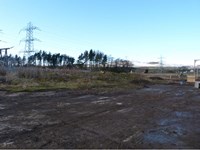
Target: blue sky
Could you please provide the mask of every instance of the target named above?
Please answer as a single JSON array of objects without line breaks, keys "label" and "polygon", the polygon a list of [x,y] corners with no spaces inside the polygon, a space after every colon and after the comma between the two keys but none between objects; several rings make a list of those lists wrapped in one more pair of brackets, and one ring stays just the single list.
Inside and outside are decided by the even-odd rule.
[{"label": "blue sky", "polygon": [[0,39],[6,42],[0,42],[0,47],[11,46],[16,46],[9,53],[23,55],[20,51],[24,49],[24,42],[19,45],[19,41],[25,37],[25,32],[19,33],[20,29],[26,26],[29,20],[42,31],[35,31],[34,36],[42,41],[40,42],[35,42],[35,49],[49,51],[55,53],[59,52],[63,54],[67,54],[76,58],[82,51],[92,49],[101,51],[116,58],[127,58],[132,61],[137,65],[144,64],[141,62],[159,61],[160,56],[164,57],[163,61],[167,65],[192,65],[194,59],[200,58],[200,8],[200,0],[0,0],[0,27],[3,31],[0,35]]}]

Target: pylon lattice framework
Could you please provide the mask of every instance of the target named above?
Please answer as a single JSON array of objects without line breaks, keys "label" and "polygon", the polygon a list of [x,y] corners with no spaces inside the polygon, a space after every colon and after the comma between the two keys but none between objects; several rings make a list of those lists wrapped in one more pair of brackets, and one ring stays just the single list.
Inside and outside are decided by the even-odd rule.
[{"label": "pylon lattice framework", "polygon": [[34,27],[30,21],[27,25],[28,26],[20,31],[20,32],[22,31],[26,31],[26,38],[20,41],[20,42],[23,41],[25,42],[25,48],[23,52],[24,52],[24,56],[25,56],[29,57],[33,51],[34,52],[35,52],[34,47],[34,41],[41,41],[38,39],[33,37],[33,31],[35,30],[39,30],[39,31],[41,30],[37,27],[35,25]]}]

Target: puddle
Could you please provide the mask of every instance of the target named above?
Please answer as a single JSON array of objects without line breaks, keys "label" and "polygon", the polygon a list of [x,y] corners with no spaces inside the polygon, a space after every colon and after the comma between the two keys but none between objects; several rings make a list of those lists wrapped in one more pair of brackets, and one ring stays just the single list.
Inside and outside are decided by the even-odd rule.
[{"label": "puddle", "polygon": [[108,97],[100,97],[99,100],[104,100],[110,98]]},{"label": "puddle", "polygon": [[9,133],[11,131],[15,131],[19,132],[24,130],[24,127],[20,126],[16,126],[9,124],[5,123],[7,124],[0,124],[0,133]]},{"label": "puddle", "polygon": [[41,119],[45,117],[46,116],[42,114],[36,110],[33,110],[27,114],[26,114],[22,112],[18,114],[20,115],[16,116],[20,118],[18,119]]},{"label": "puddle", "polygon": [[194,90],[193,89],[189,89],[188,92],[194,92]]},{"label": "puddle", "polygon": [[[159,128],[149,131],[145,136],[144,134],[144,139],[146,142],[153,143],[168,144],[177,143],[178,137],[181,137],[186,134],[186,130],[182,127],[183,126],[177,123],[172,125]],[[179,140],[178,142],[180,142]]]},{"label": "puddle", "polygon": [[31,121],[33,120],[29,121],[24,121],[23,120],[22,125],[25,125],[34,126],[42,124],[40,122],[35,120],[36,121]]},{"label": "puddle", "polygon": [[153,143],[166,144],[170,145],[168,144],[175,144],[180,143],[182,142],[178,140],[178,137],[182,137],[181,136],[186,134],[186,132],[181,126],[177,124],[178,125],[175,125],[163,128],[160,128],[150,131],[144,135],[144,141],[148,143]]},{"label": "puddle", "polygon": [[191,118],[193,117],[192,113],[188,112],[174,111],[176,112],[173,112],[171,117],[161,119],[157,121],[157,124],[161,126],[167,126],[176,124],[183,119],[180,118]]},{"label": "puddle", "polygon": [[1,110],[5,109],[5,105],[1,104],[0,105],[0,110]]},{"label": "puddle", "polygon": [[190,118],[194,116],[189,112],[182,112],[176,111],[175,114],[178,118],[179,117]]},{"label": "puddle", "polygon": [[[167,119],[162,119],[157,122],[158,125],[160,125],[160,127],[149,132],[152,133],[153,131],[153,134],[158,134],[160,137],[160,134],[164,134],[162,136],[166,135],[171,137],[171,138],[184,135],[186,134],[186,130],[182,124],[178,122],[181,121],[177,118],[178,119],[173,118],[169,119],[165,118]],[[184,114],[179,112],[174,113],[178,115],[177,117],[180,116],[186,116],[190,115],[188,113]]]},{"label": "puddle", "polygon": [[179,90],[175,95],[176,96],[181,96],[185,95],[185,92]]},{"label": "puddle", "polygon": [[91,103],[96,104],[105,104],[111,101],[109,100],[101,100],[97,101],[94,101]]},{"label": "puddle", "polygon": [[122,103],[116,103],[116,105],[122,105]]},{"label": "puddle", "polygon": [[16,131],[21,132],[19,131],[24,131],[26,129],[22,126],[9,126],[10,129]]},{"label": "puddle", "polygon": [[85,112],[79,112],[75,114],[80,115],[86,115],[87,114],[88,115],[94,113],[92,112],[87,111]]},{"label": "puddle", "polygon": [[15,97],[20,96],[26,93],[24,92],[20,92],[22,93],[15,93],[7,95],[9,97]]},{"label": "puddle", "polygon": [[78,97],[75,99],[84,99],[92,97],[94,95],[86,95]]},{"label": "puddle", "polygon": [[71,103],[67,103],[59,102],[61,103],[57,103],[57,107],[63,108],[61,107],[63,107],[71,105],[69,104]]},{"label": "puddle", "polygon": [[124,140],[122,141],[124,142],[128,142],[135,136],[133,135],[130,136]]},{"label": "puddle", "polygon": [[0,127],[0,131],[4,130],[4,129],[8,128],[9,125],[7,124],[2,124],[1,122]]},{"label": "puddle", "polygon": [[163,126],[169,125],[173,124],[177,122],[177,119],[162,119],[158,121],[157,120],[157,124]]},{"label": "puddle", "polygon": [[31,126],[46,125],[54,125],[59,123],[60,122],[56,120],[54,121],[47,119],[49,120],[43,120],[45,121],[40,120],[42,121],[38,120],[24,121],[21,123],[26,126],[27,126],[31,129],[27,129],[25,130],[30,131],[33,129],[30,128]]},{"label": "puddle", "polygon": [[163,144],[167,143],[167,144],[171,143],[175,143],[176,142],[176,138],[174,137],[172,137],[163,133],[159,133],[157,130],[156,132],[152,132],[148,133],[145,135],[144,136],[144,141],[150,143],[156,143]]},{"label": "puddle", "polygon": [[0,143],[1,148],[2,147],[6,147],[14,144],[14,142],[10,140],[5,141],[7,142]]},{"label": "puddle", "polygon": [[133,108],[126,108],[124,109],[119,110],[116,112],[122,113],[126,113],[132,111]]},{"label": "puddle", "polygon": [[61,123],[59,121],[55,120],[56,121],[50,120],[47,120],[41,124],[48,125],[55,125]]},{"label": "puddle", "polygon": [[9,115],[11,116],[1,117],[0,116],[0,121],[5,121],[9,120],[15,116]]}]

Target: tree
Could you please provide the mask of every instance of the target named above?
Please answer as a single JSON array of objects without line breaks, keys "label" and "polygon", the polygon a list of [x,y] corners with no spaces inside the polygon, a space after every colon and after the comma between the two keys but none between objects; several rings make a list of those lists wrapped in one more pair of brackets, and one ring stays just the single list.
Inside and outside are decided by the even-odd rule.
[{"label": "tree", "polygon": [[42,53],[43,66],[45,66],[47,59],[47,54],[44,50]]},{"label": "tree", "polygon": [[107,55],[104,55],[102,61],[102,62],[104,69],[107,62]]},{"label": "tree", "polygon": [[82,53],[81,53],[78,58],[78,59],[77,63],[80,64],[84,64],[84,60],[83,62],[84,58],[84,54]]},{"label": "tree", "polygon": [[15,59],[16,65],[17,66],[19,67],[22,63],[21,57],[19,56],[18,58],[18,55],[15,55]]},{"label": "tree", "polygon": [[97,53],[96,51],[95,59],[95,63],[97,67],[98,65],[98,68],[101,62],[102,62],[103,54],[104,53],[102,53],[98,51]]},{"label": "tree", "polygon": [[24,56],[23,55],[22,62],[23,67],[24,66],[26,61],[26,57]]},{"label": "tree", "polygon": [[35,60],[35,55],[32,55],[28,57],[28,64],[30,65],[34,65],[35,63],[34,64]]},{"label": "tree", "polygon": [[50,52],[49,52],[46,57],[47,59],[47,63],[49,67],[52,63],[52,56]]},{"label": "tree", "polygon": [[58,60],[59,66],[62,66],[63,58],[65,56],[61,55],[58,57]]},{"label": "tree", "polygon": [[73,57],[69,57],[69,62],[70,64],[74,64],[75,60]]},{"label": "tree", "polygon": [[39,66],[41,66],[42,58],[42,51],[41,50],[37,53],[36,54],[36,58],[39,62]]},{"label": "tree", "polygon": [[56,54],[53,54],[51,59],[53,67],[56,67],[57,66],[59,61],[58,62],[60,55],[60,53]]},{"label": "tree", "polygon": [[92,67],[94,63],[95,56],[96,54],[94,53],[96,52],[91,49],[89,53],[90,67]]}]

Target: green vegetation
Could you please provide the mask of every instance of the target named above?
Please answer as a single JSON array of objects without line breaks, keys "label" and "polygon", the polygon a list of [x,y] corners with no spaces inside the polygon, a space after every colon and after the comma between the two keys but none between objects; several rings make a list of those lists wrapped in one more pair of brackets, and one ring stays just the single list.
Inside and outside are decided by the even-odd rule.
[{"label": "green vegetation", "polygon": [[23,67],[19,68],[16,68],[15,71],[6,71],[4,68],[0,69],[0,90],[6,90],[14,92],[21,91],[35,91],[42,90],[65,89],[69,89],[74,90],[78,89],[85,90],[111,90],[132,88],[136,88],[143,87],[144,85],[153,83],[154,81],[148,78],[141,74],[119,73],[110,72],[96,71],[89,71],[73,69],[52,69],[48,68],[28,67]]},{"label": "green vegetation", "polygon": [[74,59],[76,58],[71,57],[66,54],[55,53],[55,54],[48,53],[45,51],[40,50],[40,51],[32,55],[27,58],[25,57],[21,58],[21,57],[17,55],[13,56],[11,54],[9,55],[10,56],[6,55],[0,57],[0,66],[13,67],[21,67],[28,66],[37,67],[35,66],[42,67],[48,67],[55,68],[59,67],[72,68],[77,68],[81,69],[88,68],[92,69],[107,68],[117,67],[117,68],[121,67],[126,68],[131,68],[134,66],[133,65],[130,61],[126,60],[120,59],[119,58],[114,60],[112,56],[108,56],[102,52],[93,50],[91,49],[90,51],[86,50],[82,53],[79,55],[77,60]]},{"label": "green vegetation", "polygon": [[24,91],[52,90],[59,89],[82,90],[100,90],[107,91],[121,89],[140,88],[145,86],[145,85],[157,83],[169,83],[168,77],[170,80],[173,78],[172,73],[176,74],[176,69],[170,70],[169,74],[162,74],[157,77],[151,75],[151,73],[159,72],[159,68],[133,68],[133,64],[129,60],[118,59],[120,58],[114,60],[111,56],[108,56],[100,51],[96,51],[91,49],[90,51],[86,50],[79,55],[77,62],[75,62],[75,59],[65,54],[59,54],[61,53],[54,54],[48,53],[44,51],[40,51],[32,55],[26,60],[25,56],[22,58],[18,56],[6,55],[0,58],[0,90],[5,90],[13,92]]}]

